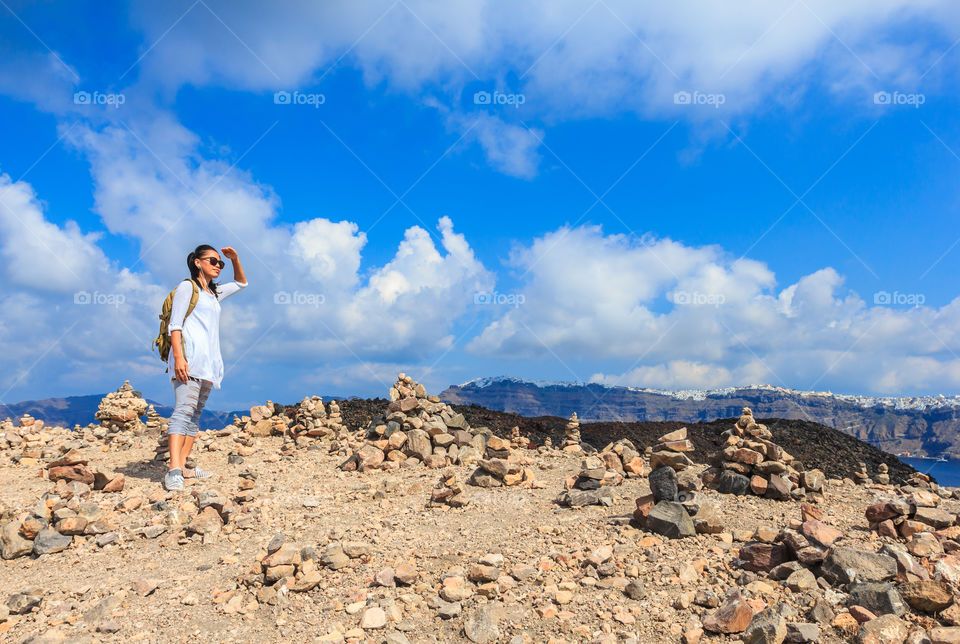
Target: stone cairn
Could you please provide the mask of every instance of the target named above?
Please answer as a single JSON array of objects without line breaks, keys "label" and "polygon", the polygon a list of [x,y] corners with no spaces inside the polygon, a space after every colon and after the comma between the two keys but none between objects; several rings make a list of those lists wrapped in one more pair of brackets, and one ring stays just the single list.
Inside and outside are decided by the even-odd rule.
[{"label": "stone cairn", "polygon": [[147,433],[153,435],[164,436],[166,435],[169,422],[169,419],[162,416],[155,411],[154,405],[149,405],[146,413],[147,419],[145,426]]},{"label": "stone cairn", "polygon": [[889,485],[890,481],[889,468],[886,463],[880,463],[877,467],[878,474],[874,478],[874,482],[881,485]]},{"label": "stone cairn", "polygon": [[59,426],[47,426],[42,420],[33,418],[30,414],[24,414],[15,426],[10,417],[0,422],[0,451],[9,451],[12,459],[21,465],[37,465],[41,459],[56,458],[60,451],[54,445],[71,445],[75,443],[79,446],[78,438],[82,435],[82,431],[75,434],[70,430]]},{"label": "stone cairn", "polygon": [[485,439],[490,433],[486,427],[471,429],[462,414],[455,412],[436,396],[428,396],[423,385],[414,381],[404,373],[400,373],[388,393],[390,401],[386,414],[374,418],[367,427],[365,443],[353,452],[339,467],[345,471],[367,471],[373,469],[388,470],[418,464],[433,468],[440,468],[455,464],[474,464],[480,461],[485,448]]},{"label": "stone cairn", "polygon": [[569,454],[582,455],[583,451],[581,444],[580,422],[575,411],[573,412],[568,421],[565,428],[565,435],[562,447],[562,451]]},{"label": "stone cairn", "polygon": [[317,396],[306,397],[292,409],[293,422],[288,431],[284,435],[284,445],[288,448],[315,448],[321,443],[328,444],[330,453],[336,453],[345,447],[343,440],[349,440],[348,431],[343,422],[340,408],[336,400],[332,401],[325,406],[321,397]]},{"label": "stone cairn", "polygon": [[46,465],[44,476],[56,486],[47,492],[32,506],[19,513],[4,512],[0,529],[0,558],[7,560],[33,555],[40,556],[62,551],[72,544],[75,536],[92,537],[100,547],[117,539],[112,513],[104,510],[102,499],[94,497],[94,491],[109,493],[122,492],[125,482],[124,475],[88,467],[88,461],[75,449],[70,449]]},{"label": "stone cairn", "polygon": [[521,486],[532,487],[536,484],[533,471],[528,460],[512,449],[510,442],[496,436],[490,436],[485,443],[484,452],[484,458],[478,461],[478,466],[467,481],[468,484],[480,487]]},{"label": "stone cairn", "polygon": [[694,464],[686,454],[694,450],[694,445],[687,437],[687,428],[683,427],[660,437],[651,451],[650,458],[650,466],[651,470],[664,466],[668,466],[679,472],[686,469]]},{"label": "stone cairn", "polygon": [[[871,528],[881,536],[908,542],[907,547],[915,556],[928,556],[933,553],[939,554],[945,551],[955,553],[960,550],[960,517],[939,507],[942,499],[940,495],[932,489],[927,475],[916,473],[907,484],[897,488],[895,494],[879,497],[875,503],[866,508],[865,515]],[[948,499],[953,493],[947,492]]]},{"label": "stone cairn", "polygon": [[435,487],[431,492],[431,496],[428,506],[432,507],[445,506],[456,508],[463,507],[469,504],[470,502],[465,493],[464,489],[455,472],[451,470],[443,473]]},{"label": "stone cairn", "polygon": [[638,477],[644,474],[644,464],[642,456],[633,443],[627,439],[620,439],[607,445],[601,450],[599,457],[603,462],[608,471],[614,471],[622,477]]},{"label": "stone cairn", "polygon": [[133,443],[133,436],[143,433],[145,427],[140,418],[145,415],[148,409],[148,404],[143,398],[141,392],[134,390],[127,379],[122,386],[115,392],[107,394],[101,401],[95,414],[95,420],[99,421],[103,431],[94,431],[99,438],[104,438],[115,443],[129,445]]},{"label": "stone cairn", "polygon": [[610,506],[614,502],[610,488],[620,484],[624,478],[622,470],[610,469],[604,459],[597,455],[586,457],[581,460],[581,469],[575,477],[568,478],[565,482],[566,491],[557,500],[557,504],[568,507],[580,507],[586,505],[599,505]]},{"label": "stone cairn", "polygon": [[792,465],[795,459],[777,444],[771,441],[772,435],[765,425],[756,422],[750,409],[745,407],[735,426],[721,434],[722,448],[711,457],[712,466],[702,474],[703,483],[722,493],[740,495],[748,493],[780,500],[801,499],[808,493],[822,493],[825,483],[825,476],[817,469],[797,473]]},{"label": "stone cairn", "polygon": [[697,491],[701,486],[700,480],[691,467],[694,463],[685,455],[695,449],[687,437],[687,428],[682,428],[659,437],[651,457],[651,471],[648,478],[651,494],[636,498],[635,522],[642,527],[672,539],[690,537],[698,533],[720,533],[724,527],[715,505],[703,499]]},{"label": "stone cairn", "polygon": [[514,426],[511,430],[510,444],[513,449],[527,449],[530,443],[530,439],[526,437],[521,436],[519,426]]}]

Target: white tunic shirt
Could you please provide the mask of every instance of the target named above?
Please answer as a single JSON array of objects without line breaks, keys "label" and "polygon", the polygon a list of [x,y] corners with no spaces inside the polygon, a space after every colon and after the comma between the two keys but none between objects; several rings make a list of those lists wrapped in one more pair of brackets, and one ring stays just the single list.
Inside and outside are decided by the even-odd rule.
[{"label": "white tunic shirt", "polygon": [[[224,367],[221,354],[219,337],[220,301],[244,288],[247,284],[234,281],[218,285],[218,297],[201,288],[197,303],[187,318],[186,314],[192,294],[193,285],[187,281],[181,281],[175,292],[171,310],[171,316],[168,328],[171,333],[179,329],[183,334],[185,356],[190,376],[212,382],[214,388],[219,389],[223,374]],[[168,359],[168,371],[175,380],[175,359],[172,347]]]}]

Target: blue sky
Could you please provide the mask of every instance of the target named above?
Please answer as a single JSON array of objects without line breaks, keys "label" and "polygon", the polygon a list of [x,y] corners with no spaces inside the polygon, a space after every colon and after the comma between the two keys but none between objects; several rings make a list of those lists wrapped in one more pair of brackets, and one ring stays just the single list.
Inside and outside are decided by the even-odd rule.
[{"label": "blue sky", "polygon": [[160,301],[184,273],[185,254],[198,242],[237,248],[252,285],[224,305],[222,336],[227,376],[210,405],[225,408],[317,394],[381,395],[399,369],[437,389],[475,377],[499,374],[674,389],[759,383],[850,393],[960,393],[960,311],[954,277],[960,264],[958,79],[960,14],[949,2],[745,2],[735,17],[720,3],[647,7],[609,1],[513,4],[481,1],[452,7],[408,1],[377,3],[290,3],[268,13],[243,5],[205,0],[179,3],[5,3],[0,10],[0,237],[2,402],[115,389],[126,378],[160,401],[172,395],[161,362],[149,351]]}]

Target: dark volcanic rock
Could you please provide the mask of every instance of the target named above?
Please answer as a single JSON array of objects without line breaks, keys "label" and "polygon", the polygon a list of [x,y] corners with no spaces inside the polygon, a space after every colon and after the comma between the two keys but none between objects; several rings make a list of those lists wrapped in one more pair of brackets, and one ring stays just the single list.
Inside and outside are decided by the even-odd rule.
[{"label": "dark volcanic rock", "polygon": [[683,505],[677,502],[661,501],[655,505],[646,518],[646,529],[668,537],[672,539],[682,538],[695,536],[696,532],[693,522]]},{"label": "dark volcanic rock", "polygon": [[893,585],[887,582],[867,582],[851,584],[849,590],[849,604],[861,606],[869,610],[877,616],[891,614],[899,617],[907,611],[907,605]]},{"label": "dark volcanic rock", "polygon": [[897,574],[897,565],[896,560],[888,555],[861,551],[851,547],[832,547],[822,565],[822,571],[828,578],[833,578],[837,583],[846,584],[857,582],[875,582],[892,580]]},{"label": "dark volcanic rock", "polygon": [[649,476],[649,485],[654,498],[655,502],[666,501],[677,501],[678,491],[678,485],[676,473],[672,467],[666,466],[662,466],[653,470]]},{"label": "dark volcanic rock", "polygon": [[718,492],[726,494],[745,495],[749,489],[750,481],[747,477],[727,470],[719,474],[713,482],[713,486]]}]

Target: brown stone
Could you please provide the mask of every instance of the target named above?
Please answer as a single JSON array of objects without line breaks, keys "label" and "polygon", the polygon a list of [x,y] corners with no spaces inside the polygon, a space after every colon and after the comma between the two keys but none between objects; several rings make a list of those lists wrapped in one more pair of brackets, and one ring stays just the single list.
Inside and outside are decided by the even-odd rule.
[{"label": "brown stone", "polygon": [[789,551],[785,546],[777,544],[757,543],[749,543],[740,549],[739,557],[743,562],[744,569],[756,572],[767,572],[789,559]]},{"label": "brown stone", "polygon": [[822,520],[825,514],[822,508],[819,507],[810,503],[801,503],[801,516],[803,521],[816,520]]},{"label": "brown stone", "polygon": [[768,487],[768,481],[760,475],[755,475],[751,478],[750,485],[751,491],[758,496],[764,496]]},{"label": "brown stone", "polygon": [[61,467],[75,465],[88,465],[88,460],[83,458],[79,451],[75,449],[70,449],[68,452],[57,459],[51,462],[47,466],[48,468]]},{"label": "brown stone", "polygon": [[920,580],[918,581],[910,581],[900,585],[898,589],[901,596],[911,608],[922,612],[937,613],[951,606],[954,602],[952,590],[947,583],[939,580]]},{"label": "brown stone", "polygon": [[816,520],[810,520],[803,523],[801,527],[801,533],[806,537],[824,546],[828,547],[841,537],[843,533],[839,530],[820,521]]},{"label": "brown stone", "polygon": [[708,631],[716,633],[739,633],[745,631],[755,613],[753,607],[737,592],[714,612],[706,616],[703,620],[703,628]]},{"label": "brown stone", "polygon": [[71,465],[51,467],[48,471],[49,480],[54,481],[61,480],[78,481],[92,486],[94,483],[94,475],[84,464],[77,464]]}]

